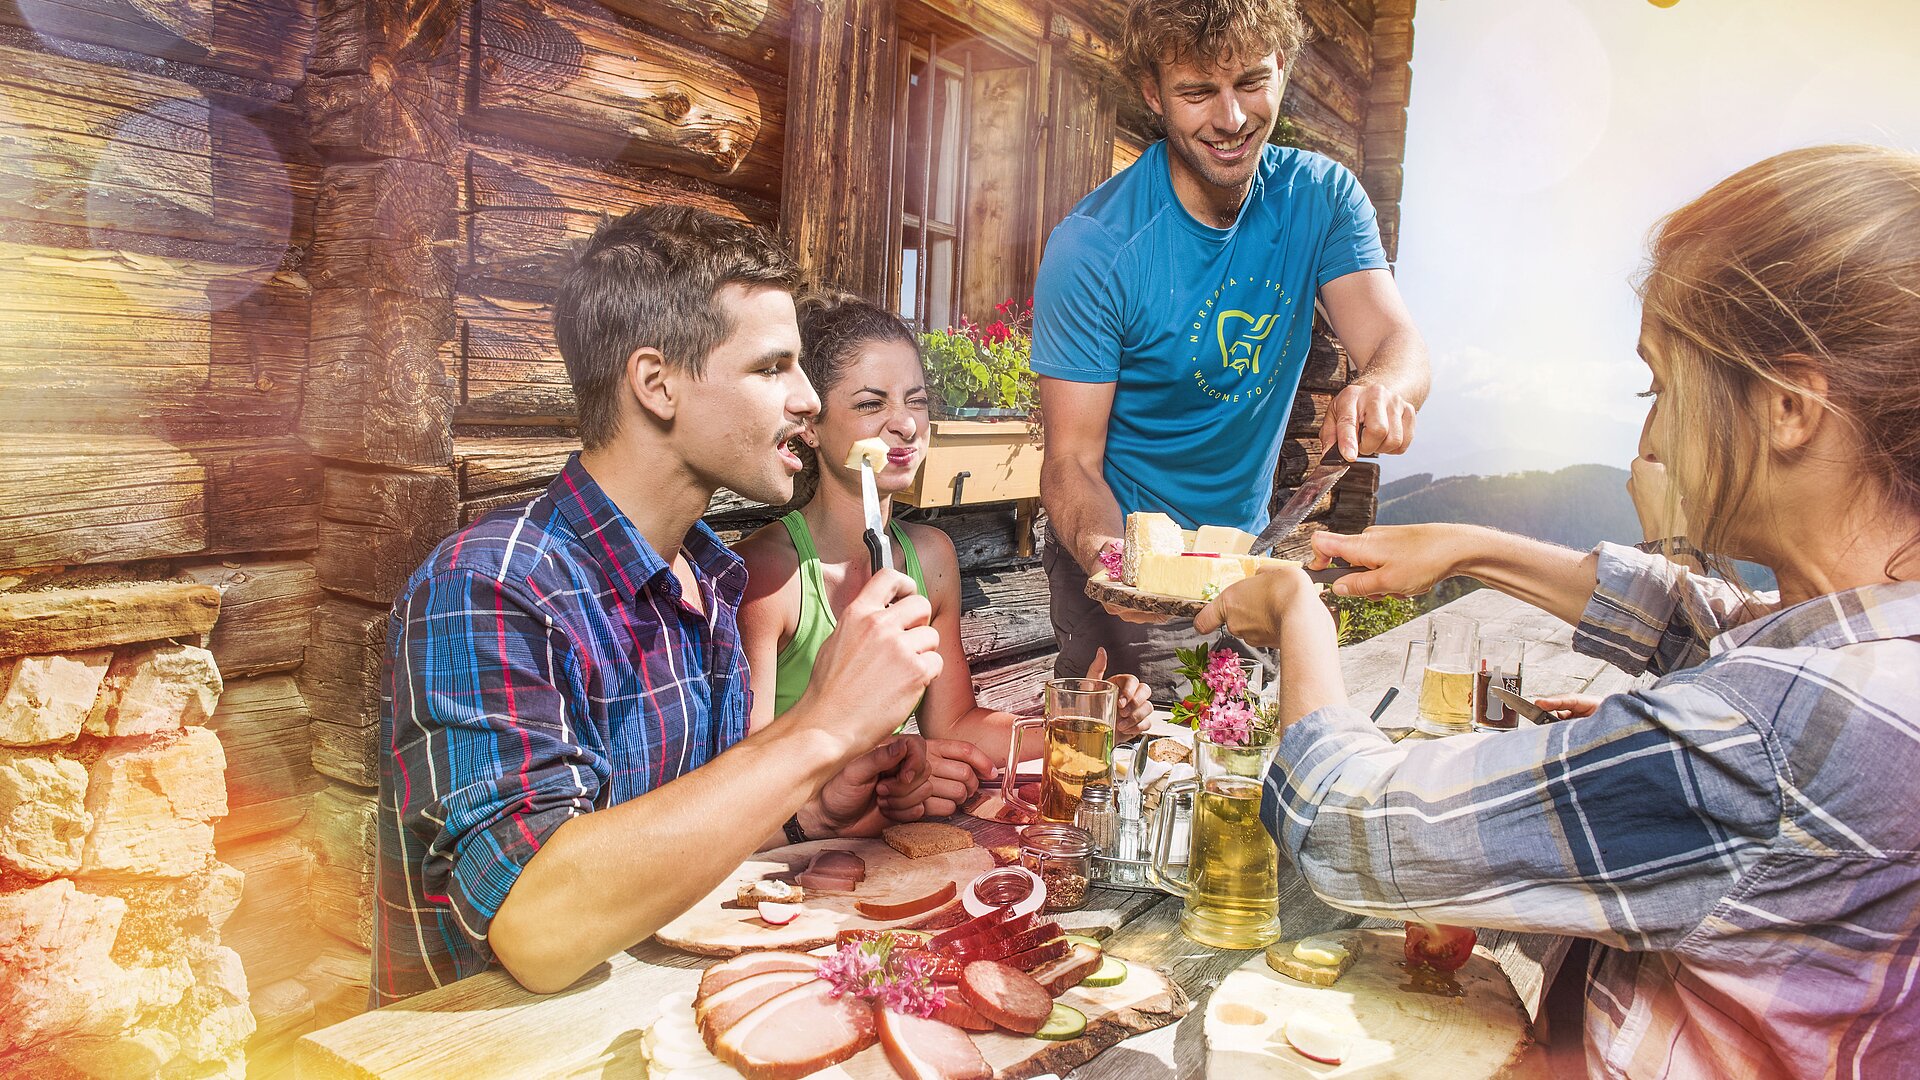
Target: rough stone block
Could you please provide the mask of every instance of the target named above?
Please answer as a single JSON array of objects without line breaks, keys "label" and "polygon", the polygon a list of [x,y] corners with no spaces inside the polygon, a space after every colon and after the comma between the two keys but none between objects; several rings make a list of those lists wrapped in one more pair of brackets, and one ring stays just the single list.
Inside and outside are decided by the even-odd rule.
[{"label": "rough stone block", "polygon": [[127,907],[119,898],[80,893],[70,880],[60,879],[0,896],[0,970],[7,974],[0,982],[0,1047],[28,1048],[54,1037],[117,1035],[128,1026],[141,1002],[130,975],[110,955]]},{"label": "rough stone block", "polygon": [[14,657],[0,660],[0,744],[17,746],[69,742],[78,734],[98,695],[112,658],[112,649],[102,649],[79,653]]},{"label": "rough stone block", "polygon": [[82,845],[92,822],[84,806],[88,781],[87,770],[74,760],[44,755],[0,750],[0,866],[39,880],[77,872],[81,865]]},{"label": "rough stone block", "polygon": [[248,1005],[246,976],[238,954],[229,948],[214,946],[192,962],[197,982],[169,1017],[169,1025],[181,1039],[181,1053],[197,1062],[219,1062],[242,1052],[246,1041],[255,1030],[255,1022]]},{"label": "rough stone block", "polygon": [[109,750],[91,769],[86,806],[94,821],[83,850],[83,873],[178,878],[205,868],[213,854],[211,821],[227,814],[223,754],[218,738],[211,730],[197,727],[166,743]]},{"label": "rough stone block", "polygon": [[179,1054],[179,1040],[163,1030],[145,1027],[123,1035],[107,1037],[79,1037],[62,1040],[52,1048],[52,1057],[76,1074],[96,1080],[120,1080],[131,1077],[147,1077],[156,1075]]},{"label": "rough stone block", "polygon": [[121,651],[111,663],[99,695],[84,723],[88,733],[103,736],[147,735],[177,730],[184,726],[203,724],[213,715],[223,685],[210,651],[194,646],[165,644]]}]

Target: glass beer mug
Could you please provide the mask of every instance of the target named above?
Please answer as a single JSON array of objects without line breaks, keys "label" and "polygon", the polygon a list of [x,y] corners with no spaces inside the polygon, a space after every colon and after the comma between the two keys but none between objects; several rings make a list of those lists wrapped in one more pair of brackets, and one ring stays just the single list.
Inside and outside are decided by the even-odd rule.
[{"label": "glass beer mug", "polygon": [[[1013,726],[1002,792],[1004,800],[1052,822],[1073,823],[1082,790],[1089,783],[1111,783],[1117,702],[1115,684],[1101,679],[1060,679],[1045,683],[1045,717],[1017,720]],[[1016,780],[1024,732],[1031,727],[1043,727],[1045,735],[1045,759],[1038,807],[1019,796]]]},{"label": "glass beer mug", "polygon": [[1443,736],[1471,731],[1474,690],[1474,671],[1479,655],[1479,623],[1470,617],[1443,612],[1431,615],[1426,640],[1411,644],[1402,684],[1418,687],[1416,731],[1426,735]]},{"label": "glass beer mug", "polygon": [[1168,797],[1183,789],[1193,791],[1190,850],[1185,882],[1169,874],[1173,814],[1161,814],[1149,876],[1155,886],[1185,899],[1180,928],[1185,937],[1207,946],[1230,949],[1262,948],[1281,938],[1281,925],[1278,916],[1278,855],[1276,843],[1260,821],[1262,783],[1278,746],[1278,735],[1269,735],[1264,743],[1241,746],[1219,745],[1196,734],[1194,753],[1197,778],[1170,785]]}]

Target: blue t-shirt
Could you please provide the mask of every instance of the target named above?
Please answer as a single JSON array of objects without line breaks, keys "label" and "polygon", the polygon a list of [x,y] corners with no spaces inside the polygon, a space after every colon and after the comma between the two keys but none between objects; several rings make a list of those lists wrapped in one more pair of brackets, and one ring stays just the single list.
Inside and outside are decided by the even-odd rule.
[{"label": "blue t-shirt", "polygon": [[1117,383],[1106,443],[1104,475],[1123,513],[1161,510],[1191,529],[1201,524],[1233,525],[1253,532],[1263,527],[1282,438],[1308,351],[1316,291],[1336,277],[1388,266],[1371,203],[1350,170],[1319,154],[1268,144],[1239,218],[1232,228],[1215,229],[1189,215],[1174,193],[1164,140],[1085,197],[1049,237],[1036,285],[1032,368],[1041,375],[1072,381]]}]

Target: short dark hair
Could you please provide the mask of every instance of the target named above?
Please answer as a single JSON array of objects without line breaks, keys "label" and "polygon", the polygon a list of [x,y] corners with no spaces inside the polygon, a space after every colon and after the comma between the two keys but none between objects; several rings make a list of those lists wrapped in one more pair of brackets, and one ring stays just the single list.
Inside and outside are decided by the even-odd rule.
[{"label": "short dark hair", "polygon": [[795,262],[770,234],[758,227],[684,205],[655,205],[640,208],[602,223],[584,247],[560,289],[554,311],[555,335],[572,384],[582,445],[591,450],[609,443],[618,432],[618,407],[628,356],[643,346],[657,347],[669,363],[699,378],[708,354],[735,330],[731,319],[714,302],[726,285],[754,285],[793,291],[799,278]]},{"label": "short dark hair", "polygon": [[1307,40],[1308,34],[1294,0],[1132,0],[1125,18],[1121,46],[1123,66],[1128,76],[1136,81],[1158,79],[1160,63],[1215,62],[1234,56],[1252,57],[1274,52],[1290,60]]}]

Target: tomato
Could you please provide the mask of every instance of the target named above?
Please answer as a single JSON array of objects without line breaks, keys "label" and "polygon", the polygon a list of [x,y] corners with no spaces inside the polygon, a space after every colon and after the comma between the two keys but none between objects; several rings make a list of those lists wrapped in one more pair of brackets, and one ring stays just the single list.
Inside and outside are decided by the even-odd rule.
[{"label": "tomato", "polygon": [[1407,922],[1404,952],[1406,961],[1410,966],[1425,967],[1441,972],[1451,972],[1463,966],[1471,955],[1477,939],[1476,932],[1470,928],[1413,922]]}]

